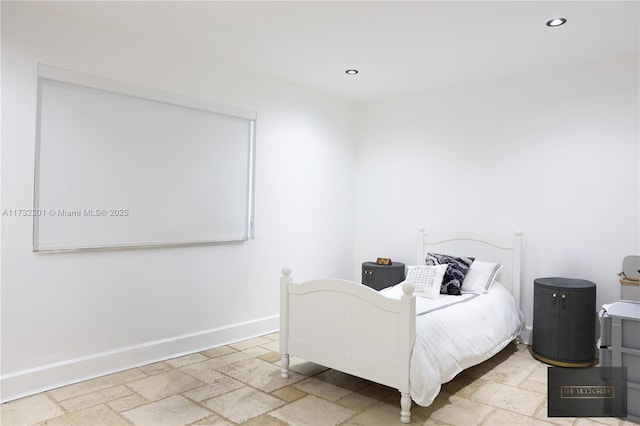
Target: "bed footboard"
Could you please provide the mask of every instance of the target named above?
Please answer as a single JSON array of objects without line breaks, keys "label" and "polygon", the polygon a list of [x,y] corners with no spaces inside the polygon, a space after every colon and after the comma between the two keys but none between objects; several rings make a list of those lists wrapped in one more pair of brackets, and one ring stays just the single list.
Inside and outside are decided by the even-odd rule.
[{"label": "bed footboard", "polygon": [[333,279],[315,280],[300,284],[293,283],[290,269],[283,267],[281,281],[280,332],[281,375],[288,378],[289,356],[294,355],[300,358],[362,378],[398,389],[401,394],[401,422],[409,423],[411,402],[409,383],[410,360],[415,338],[415,298],[412,285],[405,285],[404,294],[400,300],[388,298],[374,290],[357,282]]}]

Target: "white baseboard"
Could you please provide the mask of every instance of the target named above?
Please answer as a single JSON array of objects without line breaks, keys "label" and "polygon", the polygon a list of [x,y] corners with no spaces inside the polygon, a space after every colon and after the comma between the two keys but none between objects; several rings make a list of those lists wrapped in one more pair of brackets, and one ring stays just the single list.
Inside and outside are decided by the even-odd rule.
[{"label": "white baseboard", "polygon": [[67,360],[7,374],[0,377],[0,402],[5,402],[44,391],[136,367],[150,363],[156,362],[221,346],[242,340],[278,331],[279,327],[279,315],[268,317],[195,333],[145,343],[125,348]]}]

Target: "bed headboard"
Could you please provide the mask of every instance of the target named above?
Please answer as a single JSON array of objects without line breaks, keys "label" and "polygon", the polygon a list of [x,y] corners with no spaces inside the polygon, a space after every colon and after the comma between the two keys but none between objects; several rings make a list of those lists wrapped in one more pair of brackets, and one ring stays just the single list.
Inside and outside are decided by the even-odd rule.
[{"label": "bed headboard", "polygon": [[511,292],[520,307],[520,292],[522,232],[518,230],[514,231],[514,235],[510,237],[461,232],[447,233],[427,233],[424,227],[418,227],[418,264],[424,264],[427,253],[432,252],[452,255],[473,257],[478,260],[496,262],[504,265],[498,280],[502,286]]}]

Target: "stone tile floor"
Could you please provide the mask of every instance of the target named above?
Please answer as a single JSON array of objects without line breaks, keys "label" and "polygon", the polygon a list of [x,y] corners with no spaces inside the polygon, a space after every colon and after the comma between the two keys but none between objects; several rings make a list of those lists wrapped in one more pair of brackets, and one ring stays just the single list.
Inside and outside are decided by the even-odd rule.
[{"label": "stone tile floor", "polygon": [[[399,394],[396,390],[295,358],[291,360],[291,374],[289,379],[281,379],[279,370],[278,333],[140,367],[56,389],[0,405],[0,425],[233,425],[268,426],[275,425],[326,426],[335,425],[352,426],[399,425]],[[430,407],[412,406],[412,425],[572,425],[576,426],[601,425],[631,426],[636,424],[618,418],[548,418],[546,400],[547,365],[534,360],[528,346],[512,344],[491,359],[462,373],[444,386],[441,393]]]}]

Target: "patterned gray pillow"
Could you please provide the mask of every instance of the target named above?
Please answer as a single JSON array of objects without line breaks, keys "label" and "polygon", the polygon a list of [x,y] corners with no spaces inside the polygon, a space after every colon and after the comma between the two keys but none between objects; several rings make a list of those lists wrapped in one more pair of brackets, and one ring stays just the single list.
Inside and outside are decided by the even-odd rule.
[{"label": "patterned gray pillow", "polygon": [[426,254],[425,265],[449,264],[440,289],[440,294],[461,295],[461,291],[462,283],[469,269],[475,258],[469,257],[461,257],[432,253]]}]

